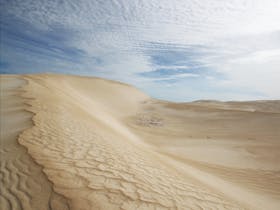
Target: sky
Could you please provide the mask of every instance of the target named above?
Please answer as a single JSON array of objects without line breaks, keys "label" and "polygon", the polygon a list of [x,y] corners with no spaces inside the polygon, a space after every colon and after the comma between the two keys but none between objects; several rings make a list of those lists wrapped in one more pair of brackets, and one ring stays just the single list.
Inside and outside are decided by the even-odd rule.
[{"label": "sky", "polygon": [[205,99],[222,100],[255,100],[280,99],[280,0],[78,0],[0,0],[0,27],[1,31],[0,54],[0,73],[29,73],[52,72],[101,77],[120,81],[133,85],[155,98],[179,102]]}]

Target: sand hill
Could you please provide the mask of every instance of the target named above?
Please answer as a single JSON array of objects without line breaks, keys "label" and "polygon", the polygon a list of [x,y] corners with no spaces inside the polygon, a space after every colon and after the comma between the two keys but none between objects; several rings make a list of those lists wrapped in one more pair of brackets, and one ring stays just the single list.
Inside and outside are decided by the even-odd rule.
[{"label": "sand hill", "polygon": [[0,210],[14,209],[54,210],[139,209],[264,209],[276,210],[280,208],[280,101],[230,102],[206,101],[198,101],[190,103],[175,103],[153,99],[132,86],[112,81],[95,78],[49,74],[40,74],[36,75],[1,75],[1,167]]}]

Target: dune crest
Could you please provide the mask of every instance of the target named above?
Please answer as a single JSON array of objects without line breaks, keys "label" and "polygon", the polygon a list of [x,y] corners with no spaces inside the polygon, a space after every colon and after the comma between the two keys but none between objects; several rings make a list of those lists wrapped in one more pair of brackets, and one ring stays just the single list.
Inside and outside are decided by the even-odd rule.
[{"label": "dune crest", "polygon": [[0,79],[1,91],[0,109],[1,111],[1,128],[0,132],[1,136],[0,161],[0,209],[5,210],[14,209],[12,210],[31,209],[49,210],[52,209],[68,210],[69,208],[67,201],[63,196],[54,192],[52,184],[42,171],[42,167],[37,164],[34,161],[23,146],[19,145],[17,139],[19,134],[24,130],[33,126],[31,120],[32,114],[28,112],[24,111],[28,107],[25,103],[24,99],[19,96],[24,93],[20,87],[27,84],[20,76],[1,75]]},{"label": "dune crest", "polygon": [[[32,118],[34,125],[20,134],[19,143],[24,146],[32,157],[43,169],[44,173],[53,185],[52,190],[63,198],[67,208],[76,210],[97,209],[265,209],[278,209],[280,205],[279,198],[280,180],[278,163],[279,157],[279,134],[277,130],[280,120],[279,114],[274,107],[278,108],[277,103],[272,105],[269,112],[251,112],[250,105],[242,106],[214,104],[207,106],[207,102],[179,104],[152,99],[133,87],[125,84],[94,78],[47,74],[25,75],[21,77],[29,83],[22,88],[26,91],[22,95],[30,106],[24,108],[35,114]],[[239,125],[246,118],[251,124]],[[259,129],[255,133],[251,133],[257,125]],[[270,122],[274,124],[266,127],[261,127]]]}]

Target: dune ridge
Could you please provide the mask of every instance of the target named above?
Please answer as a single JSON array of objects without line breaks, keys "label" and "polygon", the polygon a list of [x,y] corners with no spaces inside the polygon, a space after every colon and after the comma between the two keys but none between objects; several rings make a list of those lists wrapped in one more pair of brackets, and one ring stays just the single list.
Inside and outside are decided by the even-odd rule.
[{"label": "dune ridge", "polygon": [[23,108],[34,114],[32,118],[34,125],[24,130],[19,137],[19,143],[25,147],[36,163],[42,167],[42,171],[51,183],[50,190],[62,199],[56,199],[56,205],[49,209],[72,209],[76,210],[95,209],[265,209],[279,209],[280,188],[279,165],[279,133],[277,129],[280,121],[278,102],[268,103],[269,111],[265,113],[265,101],[259,109],[249,104],[227,104],[213,103],[206,105],[210,102],[178,104],[153,99],[131,86],[116,82],[95,78],[48,74],[20,76],[28,83],[22,87],[25,92],[21,95],[29,106]]},{"label": "dune ridge", "polygon": [[1,107],[1,127],[0,170],[0,209],[5,210],[38,209],[45,210],[58,209],[65,210],[69,209],[66,199],[62,196],[53,191],[52,184],[42,171],[42,167],[37,164],[27,152],[23,146],[19,145],[17,139],[19,134],[26,129],[32,127],[32,124],[31,120],[32,114],[24,110],[28,107],[25,103],[24,99],[19,96],[24,93],[20,86],[26,85],[26,81],[19,76],[1,75],[0,79],[1,83]]}]

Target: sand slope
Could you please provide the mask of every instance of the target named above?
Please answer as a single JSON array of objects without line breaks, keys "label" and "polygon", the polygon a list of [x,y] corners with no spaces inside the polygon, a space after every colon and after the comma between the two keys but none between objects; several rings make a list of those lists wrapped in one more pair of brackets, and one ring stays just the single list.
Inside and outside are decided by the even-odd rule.
[{"label": "sand slope", "polygon": [[0,155],[1,159],[0,164],[0,210],[6,210],[11,209],[15,210],[26,209],[39,209],[43,210],[56,209],[66,210],[68,207],[67,200],[53,191],[52,185],[48,180],[46,176],[42,171],[42,167],[35,163],[23,146],[19,145],[17,139],[19,134],[25,129],[32,127],[32,122],[31,120],[32,114],[24,111],[27,107],[24,103],[24,99],[19,96],[24,92],[19,87],[26,84],[26,82],[18,76],[7,76],[1,75],[0,81],[1,83],[0,90],[1,88],[1,126],[1,142]]},{"label": "sand slope", "polygon": [[[179,104],[152,99],[133,87],[121,83],[94,78],[47,74],[25,75],[20,78],[28,83],[22,87],[25,92],[16,93],[30,105],[21,107],[34,114],[32,119],[33,125],[20,134],[19,143],[28,150],[30,162],[34,161],[44,170],[39,170],[50,189],[41,190],[44,195],[35,194],[49,201],[49,192],[59,197],[52,209],[72,209],[76,210],[93,209],[280,209],[279,143],[280,137],[279,129],[280,122],[279,101],[247,102],[231,102],[227,103],[207,101]],[[1,199],[8,204],[16,202],[8,197],[7,193],[1,191]],[[5,164],[1,157],[1,180],[3,180]],[[19,204],[29,199],[17,196]],[[7,191],[13,188],[4,181]],[[22,164],[16,166],[10,171],[17,171]],[[22,209],[36,209],[34,206],[29,208],[22,205]],[[13,187],[20,192],[20,184]],[[32,194],[30,200],[37,200]],[[35,191],[27,186],[28,190]],[[14,153],[13,148],[10,153]]]}]

